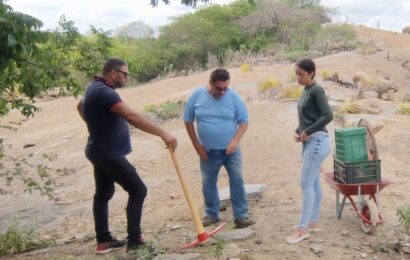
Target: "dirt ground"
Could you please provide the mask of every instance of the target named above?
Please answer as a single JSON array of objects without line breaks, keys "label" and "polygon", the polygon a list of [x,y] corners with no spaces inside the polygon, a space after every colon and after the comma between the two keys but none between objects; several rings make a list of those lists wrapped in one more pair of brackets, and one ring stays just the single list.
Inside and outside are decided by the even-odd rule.
[{"label": "dirt ground", "polygon": [[[383,177],[391,179],[396,182],[381,192],[380,210],[385,218],[385,222],[373,236],[362,233],[357,215],[348,206],[340,220],[335,217],[335,193],[322,179],[323,197],[321,227],[322,231],[297,245],[288,245],[285,240],[299,219],[302,192],[299,187],[300,155],[300,145],[293,142],[292,133],[297,124],[296,101],[263,100],[257,92],[257,84],[269,76],[275,77],[285,84],[289,84],[294,64],[284,64],[253,67],[252,72],[241,72],[239,68],[231,68],[231,86],[237,90],[246,101],[250,116],[250,126],[241,143],[243,153],[245,181],[249,184],[266,184],[268,188],[259,201],[251,201],[250,213],[256,224],[251,228],[257,232],[254,237],[236,243],[243,253],[243,259],[315,259],[319,257],[310,250],[312,243],[321,245],[323,253],[322,259],[410,259],[410,255],[402,255],[395,253],[375,253],[370,245],[392,241],[400,235],[401,230],[396,213],[397,208],[409,203],[410,129],[410,117],[396,114],[397,106],[405,88],[410,86],[410,71],[401,66],[401,57],[410,57],[410,36],[360,27],[356,29],[360,38],[373,42],[382,50],[370,55],[363,55],[357,52],[341,53],[317,59],[318,71],[317,81],[325,88],[331,104],[336,107],[356,94],[355,90],[343,88],[327,81],[323,83],[320,73],[325,69],[335,72],[343,79],[351,81],[352,75],[357,72],[362,72],[377,78],[388,77],[398,83],[400,91],[394,94],[394,101],[379,100],[373,91],[365,92],[365,98],[356,102],[361,106],[381,109],[381,114],[348,114],[346,120],[352,124],[362,118],[368,119],[373,125],[384,125],[383,129],[376,135]],[[94,183],[91,165],[83,155],[88,131],[75,110],[77,99],[69,97],[38,103],[42,111],[26,121],[14,110],[1,123],[15,126],[17,131],[0,129],[0,137],[5,139],[9,155],[18,158],[28,157],[30,162],[41,163],[57,168],[67,167],[76,170],[65,175],[56,176],[57,183],[56,194],[58,201],[51,201],[36,194],[30,195],[23,192],[23,186],[17,182],[12,187],[0,186],[12,194],[0,195],[0,232],[4,231],[12,221],[18,220],[22,226],[31,227],[44,236],[62,240],[93,233],[92,202]],[[144,208],[142,223],[145,239],[154,240],[169,252],[175,252],[178,247],[195,237],[195,230],[168,152],[159,138],[137,131],[132,136],[133,152],[127,157],[136,167],[149,189]],[[207,82],[209,71],[186,77],[165,79],[140,86],[118,90],[124,100],[139,112],[148,104],[159,104],[168,100],[185,100],[194,88]],[[163,126],[177,136],[179,141],[177,155],[198,209],[202,212],[202,199],[198,158],[185,131],[182,118],[166,121]],[[95,242],[90,240],[86,242],[75,242],[25,254],[7,257],[11,259],[115,259],[119,252],[97,257],[94,252]],[[126,237],[125,210],[127,195],[119,186],[110,204],[110,227],[119,238]],[[216,259],[208,246],[190,250],[202,254],[203,259]],[[225,172],[221,172],[218,186],[227,187],[228,179]],[[231,209],[221,213],[224,220],[232,222]],[[325,162],[324,168],[331,171],[333,167],[332,155]],[[334,121],[328,126],[334,144],[333,129],[341,126]],[[57,155],[56,160],[48,161],[42,154]],[[172,230],[175,225],[182,225],[180,229]],[[391,60],[384,59],[388,51]],[[27,143],[35,146],[23,149]],[[171,194],[181,194],[173,200]]]}]

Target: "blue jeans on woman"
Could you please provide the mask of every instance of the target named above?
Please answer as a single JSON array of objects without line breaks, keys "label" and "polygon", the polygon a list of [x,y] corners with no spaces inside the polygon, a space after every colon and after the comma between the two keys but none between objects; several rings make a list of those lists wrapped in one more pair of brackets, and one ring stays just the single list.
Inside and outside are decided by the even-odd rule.
[{"label": "blue jeans on woman", "polygon": [[219,171],[222,166],[226,168],[229,178],[231,200],[234,219],[239,219],[248,217],[248,204],[244,184],[242,169],[242,162],[240,148],[232,154],[228,155],[225,154],[226,150],[211,150],[207,152],[208,161],[200,160],[200,167],[202,179],[202,189],[204,197],[205,211],[207,217],[219,220],[220,203],[219,199],[219,195],[217,187],[217,183]]},{"label": "blue jeans on woman", "polygon": [[319,217],[322,195],[320,183],[320,171],[321,165],[328,155],[329,155],[330,151],[329,134],[323,131],[313,133],[308,141],[303,143],[302,154],[302,158],[301,181],[300,185],[303,192],[303,202],[301,218],[298,226],[301,228],[308,229],[309,223],[318,221]]}]

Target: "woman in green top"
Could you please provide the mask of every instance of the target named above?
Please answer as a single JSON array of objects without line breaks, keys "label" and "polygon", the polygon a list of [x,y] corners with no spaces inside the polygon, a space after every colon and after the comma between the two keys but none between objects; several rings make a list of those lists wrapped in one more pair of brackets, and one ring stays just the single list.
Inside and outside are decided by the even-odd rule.
[{"label": "woman in green top", "polygon": [[330,152],[330,145],[326,125],[333,119],[333,115],[325,95],[323,88],[316,83],[314,79],[316,71],[315,63],[310,59],[302,59],[296,65],[296,76],[299,84],[305,86],[298,104],[298,112],[299,124],[294,134],[295,142],[302,142],[302,158],[301,181],[300,185],[303,192],[303,201],[301,217],[298,225],[294,227],[293,233],[287,238],[287,242],[292,244],[300,242],[309,236],[309,231],[317,231],[322,194],[320,184],[320,171],[321,165]]}]

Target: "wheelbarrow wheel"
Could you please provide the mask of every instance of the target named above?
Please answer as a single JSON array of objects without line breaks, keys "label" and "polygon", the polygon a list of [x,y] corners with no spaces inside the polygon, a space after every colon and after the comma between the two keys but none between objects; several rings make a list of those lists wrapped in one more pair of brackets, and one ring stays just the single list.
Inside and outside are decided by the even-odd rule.
[{"label": "wheelbarrow wheel", "polygon": [[371,199],[365,201],[361,211],[361,213],[366,219],[371,221],[371,223],[368,223],[361,219],[361,227],[364,232],[368,234],[373,234],[376,232],[377,228],[377,224],[379,217],[379,212],[376,203]]}]

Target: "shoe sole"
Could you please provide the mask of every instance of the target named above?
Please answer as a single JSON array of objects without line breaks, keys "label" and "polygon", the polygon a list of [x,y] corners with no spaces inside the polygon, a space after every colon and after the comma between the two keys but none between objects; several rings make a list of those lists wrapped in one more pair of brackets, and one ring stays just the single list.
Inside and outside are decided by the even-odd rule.
[{"label": "shoe sole", "polygon": [[[308,230],[307,228],[308,232],[313,233],[317,233],[321,231],[321,229],[319,228],[308,228]],[[294,226],[293,225],[292,230],[294,230],[298,228],[300,227],[298,226]]]},{"label": "shoe sole", "polygon": [[309,234],[308,233],[304,235],[298,238],[299,239],[291,240],[287,239],[287,241],[286,239],[287,243],[291,244],[295,244],[300,242],[308,238],[309,236]]},{"label": "shoe sole", "polygon": [[101,251],[96,251],[96,254],[99,255],[108,253],[114,251],[119,250],[125,247],[125,244],[124,246],[116,248],[111,248]]},{"label": "shoe sole", "polygon": [[235,224],[235,228],[240,229],[242,228],[246,228],[255,224],[257,223],[255,222],[253,222],[247,225],[239,225]]}]

